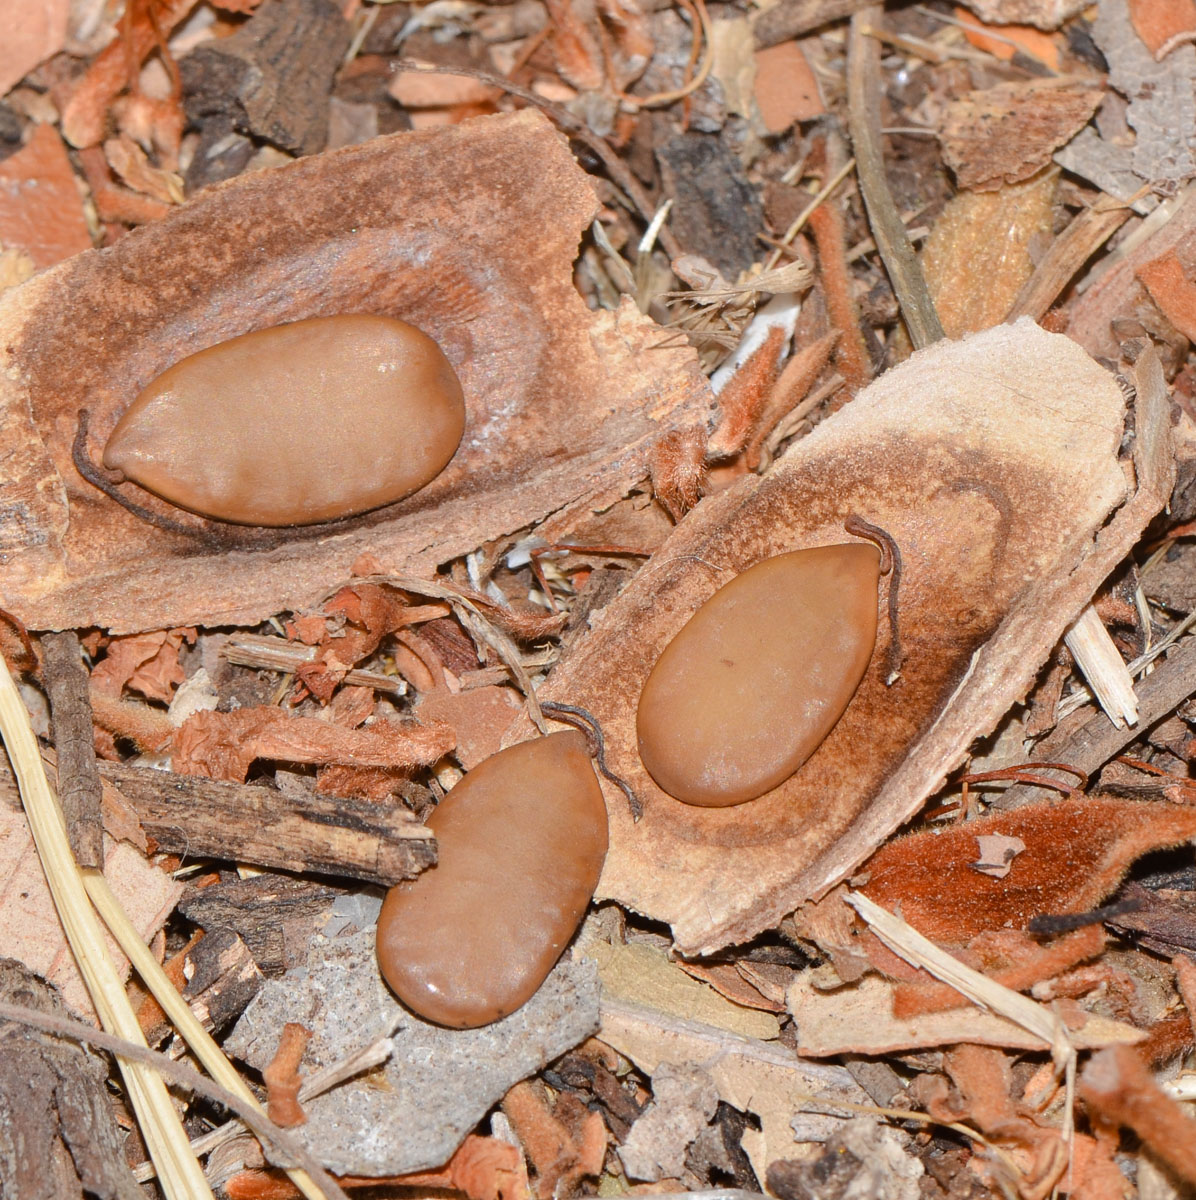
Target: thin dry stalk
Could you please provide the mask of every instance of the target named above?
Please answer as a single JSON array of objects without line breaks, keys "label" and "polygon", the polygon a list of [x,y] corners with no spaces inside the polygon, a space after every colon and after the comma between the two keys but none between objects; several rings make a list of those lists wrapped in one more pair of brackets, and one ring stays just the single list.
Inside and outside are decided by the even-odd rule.
[{"label": "thin dry stalk", "polygon": [[887,184],[880,146],[880,78],[879,43],[868,32],[883,25],[883,7],[875,4],[854,14],[850,25],[847,66],[848,122],[859,182],[871,228],[915,349],[921,349],[945,336],[919,264]]},{"label": "thin dry stalk", "polygon": [[[0,729],[12,763],[35,844],[64,932],[103,1027],[126,1041],[144,1047],[143,1034],[103,940],[102,931],[70,851],[63,817],[46,777],[30,721],[6,662],[0,655]],[[161,1076],[153,1069],[119,1054],[117,1061],[146,1144],[169,1200],[198,1200],[212,1195],[187,1139]]]},{"label": "thin dry stalk", "polygon": [[1041,1039],[1050,1050],[1056,1071],[1065,1074],[1067,1091],[1062,1134],[1066,1144],[1071,1147],[1074,1130],[1073,1102],[1076,1066],[1076,1050],[1061,1019],[1054,1012],[965,965],[900,919],[861,893],[851,892],[845,898],[887,947],[910,964],[928,971],[979,1006],[1006,1018]]},{"label": "thin dry stalk", "polygon": [[1138,706],[1131,674],[1094,607],[1090,603],[1066,632],[1064,641],[1108,718],[1116,728],[1138,724]]},{"label": "thin dry stalk", "polygon": [[[154,957],[124,912],[101,872],[83,871],[82,878],[89,897],[122,950],[132,963],[144,983],[190,1048],[211,1076],[245,1105],[257,1111],[262,1111],[256,1098],[214,1040],[204,1028]],[[287,1173],[297,1188],[310,1200],[323,1200],[327,1193],[313,1181],[306,1171],[289,1166]]]}]

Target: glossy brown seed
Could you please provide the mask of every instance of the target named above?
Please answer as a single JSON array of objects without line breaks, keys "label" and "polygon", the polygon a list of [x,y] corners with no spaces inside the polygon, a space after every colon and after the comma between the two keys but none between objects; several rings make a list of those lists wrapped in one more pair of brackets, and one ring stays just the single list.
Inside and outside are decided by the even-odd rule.
[{"label": "glossy brown seed", "polygon": [[815,751],[845,710],[864,673],[875,645],[880,556],[874,545],[846,544],[797,551],[761,561],[721,588],[694,615],[663,651],[641,692],[637,720],[639,751],[645,767],[663,790],[685,803],[713,807],[732,805],[758,797],[784,781]]},{"label": "glossy brown seed", "polygon": [[407,1006],[429,1020],[454,1028],[470,1028],[496,1021],[523,1005],[543,982],[577,928],[597,884],[607,848],[607,814],[582,734],[569,730],[518,744],[490,757],[455,786],[426,822],[437,838],[438,863],[415,879],[392,888],[385,899],[377,927],[377,957],[383,977]]},{"label": "glossy brown seed", "polygon": [[119,419],[104,449],[103,464],[178,506],[217,519],[244,524],[286,526],[338,519],[394,502],[430,482],[452,458],[464,431],[465,411],[461,386],[451,365],[433,339],[403,321],[375,315],[348,315],[310,319],[272,327],[231,339],[183,359],[153,380]]}]

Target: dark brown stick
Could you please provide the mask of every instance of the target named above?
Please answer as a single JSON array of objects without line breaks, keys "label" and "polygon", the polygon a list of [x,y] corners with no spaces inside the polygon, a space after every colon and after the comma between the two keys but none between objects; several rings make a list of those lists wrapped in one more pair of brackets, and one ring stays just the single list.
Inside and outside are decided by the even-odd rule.
[{"label": "dark brown stick", "polygon": [[[100,763],[100,778],[117,787],[158,849],[188,857],[212,857],[278,869],[348,877],[390,886],[414,876],[436,861],[435,841],[430,832],[399,807],[316,794],[295,799],[271,788],[246,785],[111,763]],[[0,803],[19,807],[19,794],[7,763],[0,761]]]},{"label": "dark brown stick", "polygon": [[848,120],[859,185],[865,204],[869,223],[915,349],[922,349],[945,336],[919,264],[902,223],[887,182],[881,149],[880,116],[882,76],[878,41],[867,32],[883,24],[883,7],[875,4],[853,14],[849,32],[847,70]]},{"label": "dark brown stick", "polygon": [[171,1082],[218,1104],[242,1120],[263,1142],[276,1150],[280,1158],[296,1163],[312,1177],[331,1200],[349,1200],[342,1189],[296,1138],[279,1129],[260,1109],[247,1104],[240,1098],[183,1063],[71,1019],[43,1012],[21,1005],[0,1003],[0,1021],[20,1023],[70,1040],[104,1049],[125,1059],[150,1066]]},{"label": "dark brown stick", "polygon": [[72,851],[79,866],[87,868],[103,868],[101,805],[102,784],[97,770],[87,672],[82,661],[80,643],[74,631],[42,634],[43,676],[51,708],[58,774],[57,789]]},{"label": "dark brown stick", "polygon": [[148,836],[163,850],[191,857],[212,857],[293,871],[347,876],[389,886],[414,876],[435,862],[435,844],[431,834],[397,806],[312,794],[293,799],[271,788],[243,785],[105,762],[100,769],[134,808]]}]

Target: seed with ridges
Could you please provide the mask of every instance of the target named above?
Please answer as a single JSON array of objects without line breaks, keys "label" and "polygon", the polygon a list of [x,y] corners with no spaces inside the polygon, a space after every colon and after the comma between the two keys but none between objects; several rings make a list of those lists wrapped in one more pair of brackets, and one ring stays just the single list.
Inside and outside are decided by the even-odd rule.
[{"label": "seed with ridges", "polygon": [[461,386],[446,356],[432,339],[406,322],[375,315],[346,315],[305,320],[257,331],[223,342],[183,359],[153,380],[119,419],[104,449],[103,464],[174,504],[209,517],[242,524],[285,526],[335,520],[394,502],[430,482],[452,458],[464,431],[465,411]]},{"label": "seed with ridges", "polygon": [[694,615],[662,652],[642,691],[637,714],[638,751],[646,768],[663,791],[689,804],[716,807],[738,804],[766,793],[794,773],[825,738],[847,707],[866,669],[875,644],[880,555],[872,545],[846,544],[796,551],[761,561],[721,588]]},{"label": "seed with ridges", "polygon": [[575,932],[596,887],[607,849],[607,820],[603,798],[581,734],[569,730],[518,744],[491,756],[456,785],[426,821],[437,839],[438,863],[417,878],[389,890],[377,926],[377,956],[382,975],[403,1002],[421,1017],[457,1029],[492,1023],[516,1010],[534,994]]}]

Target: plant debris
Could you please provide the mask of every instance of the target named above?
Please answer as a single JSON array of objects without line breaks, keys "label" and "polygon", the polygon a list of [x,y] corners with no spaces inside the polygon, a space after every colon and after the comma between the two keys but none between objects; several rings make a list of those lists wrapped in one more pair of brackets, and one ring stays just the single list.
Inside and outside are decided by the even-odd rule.
[{"label": "plant debris", "polygon": [[[0,1189],[6,1197],[383,1198],[776,1200],[1170,1200],[1196,1185],[1196,865],[1196,4],[1188,0],[989,0],[885,6],[863,0],[482,0],[50,0],[0,6],[0,652],[0,946],[5,1059],[0,1075]],[[133,398],[181,359],[249,332],[338,313],[399,317],[434,337],[463,385],[466,433],[443,472],[399,502],[321,525],[265,528],[201,517],[103,466],[106,442]],[[866,538],[885,542],[870,660],[839,721],[796,772],[761,797],[706,809],[668,796],[645,770],[637,708],[662,651],[713,593],[764,558]],[[550,974],[526,1005],[488,1026],[452,1031],[412,1015],[380,976],[375,932],[386,888],[471,883],[435,813],[447,793],[509,746],[569,728],[601,783],[610,843],[595,896],[574,936],[536,937],[537,922],[483,923],[492,976],[533,950]],[[293,442],[292,475],[314,494],[334,466],[339,402],[298,421],[283,384],[269,398],[269,437]],[[516,803],[473,849],[503,879],[534,810]],[[794,658],[783,627],[735,616],[756,674]],[[549,926],[567,861],[522,866]]]}]

